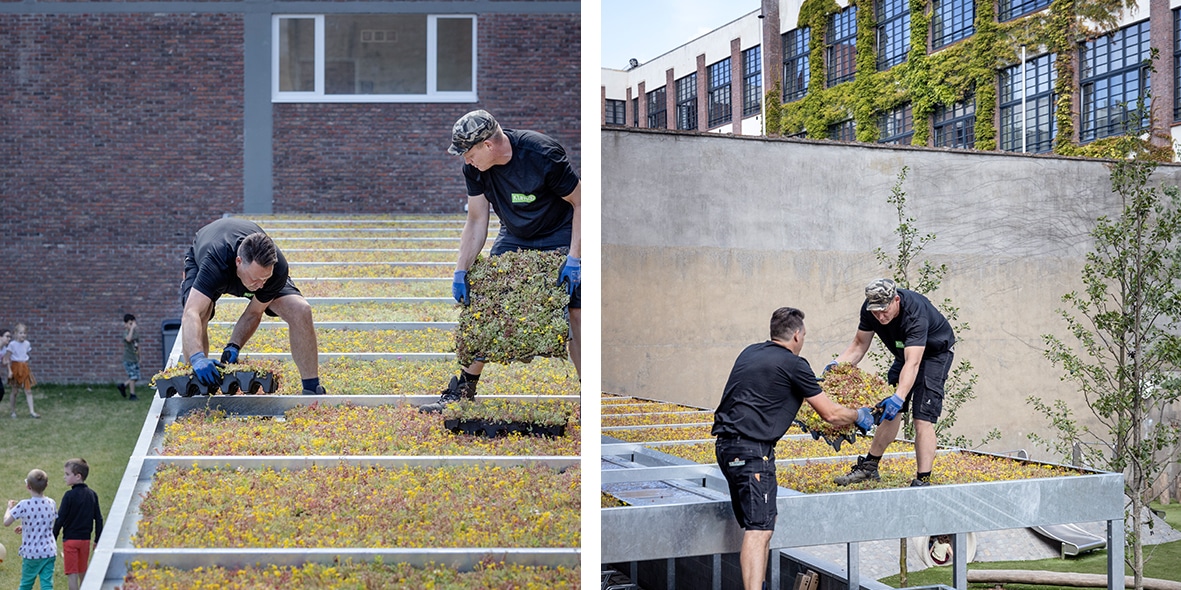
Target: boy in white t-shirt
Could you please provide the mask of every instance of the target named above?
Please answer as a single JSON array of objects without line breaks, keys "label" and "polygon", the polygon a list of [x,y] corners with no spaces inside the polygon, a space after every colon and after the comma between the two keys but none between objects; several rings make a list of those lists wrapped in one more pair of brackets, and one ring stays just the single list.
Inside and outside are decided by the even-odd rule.
[{"label": "boy in white t-shirt", "polygon": [[25,480],[31,498],[22,501],[8,500],[3,522],[6,527],[11,525],[17,520],[21,520],[22,543],[18,552],[23,559],[22,564],[20,590],[31,590],[36,579],[41,578],[41,590],[52,590],[57,547],[53,532],[53,526],[57,515],[55,502],[50,498],[43,496],[48,484],[48,475],[40,469],[32,469]]},{"label": "boy in white t-shirt", "polygon": [[[35,412],[33,397],[31,389],[36,383],[29,367],[29,353],[32,344],[27,339],[27,329],[25,325],[17,323],[15,327],[15,331],[13,339],[5,349],[4,357],[9,361],[11,369],[11,383],[24,389],[26,399],[30,414],[34,418],[42,417]],[[16,396],[15,391],[11,397],[10,406],[12,418],[16,418]]]}]

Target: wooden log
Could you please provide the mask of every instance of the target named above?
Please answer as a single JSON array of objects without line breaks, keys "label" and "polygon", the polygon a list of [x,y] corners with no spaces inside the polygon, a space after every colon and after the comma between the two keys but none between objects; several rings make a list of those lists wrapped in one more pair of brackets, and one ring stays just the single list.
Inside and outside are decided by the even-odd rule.
[{"label": "wooden log", "polygon": [[[996,570],[974,569],[967,572],[968,583],[1049,585],[1094,588],[1107,588],[1107,575],[1058,572],[1034,570]],[[1144,589],[1149,590],[1181,590],[1181,582],[1145,577],[1143,581]],[[1124,584],[1126,588],[1132,588],[1134,583],[1133,577],[1127,576]]]}]

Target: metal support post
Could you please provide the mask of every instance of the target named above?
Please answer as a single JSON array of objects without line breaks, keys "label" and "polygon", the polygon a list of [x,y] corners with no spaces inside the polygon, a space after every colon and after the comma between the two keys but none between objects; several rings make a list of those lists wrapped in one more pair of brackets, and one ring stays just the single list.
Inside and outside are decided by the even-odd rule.
[{"label": "metal support post", "polygon": [[766,586],[771,590],[781,590],[780,559],[780,550],[776,548],[772,548],[769,552],[769,564],[770,568],[769,581],[770,583]]},{"label": "metal support post", "polygon": [[1107,548],[1108,590],[1123,590],[1125,586],[1124,559],[1124,523],[1123,518],[1108,520],[1107,541]]},{"label": "metal support post", "polygon": [[952,535],[953,553],[953,586],[958,590],[967,590],[968,584],[966,575],[968,558],[967,541],[968,533],[957,533]]},{"label": "metal support post", "polygon": [[848,590],[858,590],[860,586],[859,561],[859,543],[850,541],[847,545],[847,586]]},{"label": "metal support post", "polygon": [[712,557],[712,590],[722,590],[722,554],[714,554]]},{"label": "metal support post", "polygon": [[675,573],[676,568],[675,567],[676,558],[667,558],[667,590],[676,590]]}]

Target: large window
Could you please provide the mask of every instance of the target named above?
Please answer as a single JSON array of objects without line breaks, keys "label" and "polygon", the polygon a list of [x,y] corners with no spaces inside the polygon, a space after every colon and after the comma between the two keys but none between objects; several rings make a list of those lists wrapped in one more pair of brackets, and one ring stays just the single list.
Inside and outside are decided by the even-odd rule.
[{"label": "large window", "polygon": [[909,102],[882,114],[879,123],[881,135],[879,143],[906,145],[911,145],[913,137],[913,120],[912,107]]},{"label": "large window", "polygon": [[810,78],[809,60],[810,28],[793,29],[782,35],[784,60],[783,97],[784,102],[791,102],[802,98],[806,95]]},{"label": "large window", "polygon": [[1111,35],[1104,35],[1084,43],[1080,50],[1080,85],[1082,97],[1080,139],[1083,143],[1105,137],[1122,134],[1129,130],[1137,130],[1148,125],[1136,113],[1140,99],[1147,99],[1149,87],[1149,21],[1144,21],[1124,28]]},{"label": "large window", "polygon": [[931,20],[932,42],[932,48],[937,49],[967,37],[974,33],[975,6],[973,0],[934,0],[934,7]]},{"label": "large window", "polygon": [[1173,58],[1174,72],[1174,121],[1181,120],[1181,9],[1173,9],[1173,15],[1174,37],[1174,54]]},{"label": "large window", "polygon": [[639,127],[639,98],[632,98],[632,110],[633,116],[631,124],[634,127]]},{"label": "large window", "polygon": [[606,99],[605,104],[605,117],[606,125],[626,125],[625,104],[625,100],[620,100]]},{"label": "large window", "polygon": [[878,53],[877,66],[879,70],[886,70],[905,61],[909,50],[910,42],[910,19],[909,0],[880,0],[877,4],[877,49]]},{"label": "large window", "polygon": [[731,68],[730,59],[727,58],[707,67],[708,83],[708,126],[712,128],[731,121],[732,117],[731,82]]},{"label": "large window", "polygon": [[1001,0],[999,10],[999,21],[1006,21],[1038,11],[1049,6],[1051,0]]},{"label": "large window", "polygon": [[467,15],[383,14],[340,14],[336,15],[280,16],[273,18],[272,98],[276,102],[476,102],[476,17]]},{"label": "large window", "polygon": [[937,105],[933,115],[934,146],[939,147],[966,148],[974,148],[974,140],[975,104],[974,96],[970,95],[962,101],[949,106],[943,105]]},{"label": "large window", "polygon": [[856,39],[857,29],[856,16],[857,8],[855,4],[829,16],[826,40],[826,52],[827,86],[831,87],[854,78],[856,70]]},{"label": "large window", "polygon": [[852,119],[848,119],[829,126],[828,131],[828,136],[830,139],[849,142],[856,141],[855,123]]},{"label": "large window", "polygon": [[[1056,79],[1055,56],[1050,53],[1026,61],[1024,68],[1026,73],[1022,78],[1022,64],[1017,64],[1001,71],[1000,98],[1000,137],[1002,150],[1020,152],[1048,152],[1052,150],[1056,124],[1054,116],[1054,97],[1053,90]],[[1022,96],[1026,107],[1022,110]],[[1022,139],[1023,128],[1025,141],[1023,146]]]},{"label": "large window", "polygon": [[647,128],[662,129],[667,128],[667,114],[666,91],[666,87],[662,87],[647,93]]},{"label": "large window", "polygon": [[680,130],[696,130],[698,126],[697,109],[697,77],[695,72],[675,81],[676,93],[676,128]]},{"label": "large window", "polygon": [[743,72],[743,117],[750,116],[761,112],[762,89],[761,70],[761,46],[755,46],[742,52]]}]

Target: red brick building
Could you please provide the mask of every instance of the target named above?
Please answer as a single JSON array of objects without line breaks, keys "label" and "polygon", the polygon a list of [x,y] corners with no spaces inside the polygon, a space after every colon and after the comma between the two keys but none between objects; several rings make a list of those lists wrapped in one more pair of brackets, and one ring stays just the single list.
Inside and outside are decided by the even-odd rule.
[{"label": "red brick building", "polygon": [[178,286],[183,252],[197,228],[227,213],[459,213],[466,201],[459,160],[446,153],[452,123],[465,112],[480,107],[496,114],[505,127],[532,129],[552,135],[566,147],[577,170],[580,161],[579,124],[580,3],[576,1],[310,2],[291,3],[271,0],[150,2],[29,2],[0,0],[0,249],[5,255],[0,281],[0,327],[28,324],[33,372],[43,382],[113,382],[123,378],[118,337],[123,313],[136,313],[143,329],[142,368],[146,378],[160,368],[160,321],[179,316]]}]

